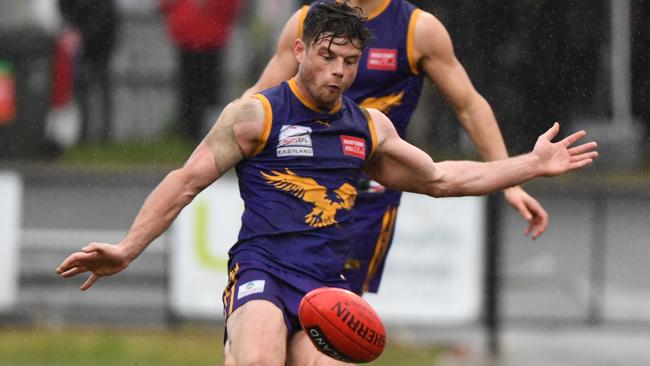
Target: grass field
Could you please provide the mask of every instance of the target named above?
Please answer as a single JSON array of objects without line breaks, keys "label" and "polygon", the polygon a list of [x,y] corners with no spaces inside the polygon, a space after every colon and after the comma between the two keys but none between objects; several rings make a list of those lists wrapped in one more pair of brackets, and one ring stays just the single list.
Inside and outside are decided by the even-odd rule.
[{"label": "grass field", "polygon": [[189,157],[195,146],[194,144],[175,136],[163,136],[156,138],[105,144],[89,144],[76,146],[65,151],[59,160],[64,163],[92,167],[119,168],[137,165],[160,166],[172,166],[181,164]]},{"label": "grass field", "polygon": [[[126,365],[141,366],[169,366],[220,365],[223,359],[222,330],[216,327],[207,329],[199,328],[183,329],[176,331],[131,330],[79,329],[54,330],[48,329],[0,329],[0,366],[110,366]],[[434,365],[439,351],[433,347],[412,347],[389,343],[388,347],[379,359],[369,365],[403,366],[416,365]]]}]

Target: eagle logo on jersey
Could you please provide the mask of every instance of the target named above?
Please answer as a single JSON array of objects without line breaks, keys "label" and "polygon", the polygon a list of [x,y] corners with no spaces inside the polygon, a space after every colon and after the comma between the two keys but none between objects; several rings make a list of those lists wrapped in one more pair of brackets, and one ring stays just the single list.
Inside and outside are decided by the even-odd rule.
[{"label": "eagle logo on jersey", "polygon": [[403,99],[404,91],[401,92],[379,97],[370,97],[363,100],[363,101],[359,104],[365,108],[372,108],[380,110],[383,114],[388,114],[391,108],[401,104]]},{"label": "eagle logo on jersey", "polygon": [[333,191],[340,201],[336,202],[328,198],[328,192],[327,188],[321,185],[314,179],[299,176],[287,168],[284,173],[278,171],[272,170],[270,175],[264,172],[260,172],[267,182],[277,188],[283,190],[304,201],[314,205],[312,211],[305,216],[305,223],[313,227],[325,227],[337,223],[336,218],[337,210],[344,209],[349,210],[353,207],[357,194],[356,188],[350,184],[345,183]]}]

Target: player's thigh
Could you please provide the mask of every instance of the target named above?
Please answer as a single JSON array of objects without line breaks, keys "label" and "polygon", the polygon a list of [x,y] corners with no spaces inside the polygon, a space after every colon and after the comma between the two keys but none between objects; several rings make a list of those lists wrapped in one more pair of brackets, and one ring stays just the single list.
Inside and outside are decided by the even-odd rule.
[{"label": "player's thigh", "polygon": [[336,360],[318,351],[308,338],[304,331],[299,331],[289,340],[289,344],[287,358],[287,366],[331,366],[354,365]]},{"label": "player's thigh", "polygon": [[262,365],[271,365],[284,366],[286,357],[287,331],[282,311],[274,304],[265,300],[252,300],[239,307],[229,316],[226,324],[227,332],[227,339],[225,347],[225,366]]}]

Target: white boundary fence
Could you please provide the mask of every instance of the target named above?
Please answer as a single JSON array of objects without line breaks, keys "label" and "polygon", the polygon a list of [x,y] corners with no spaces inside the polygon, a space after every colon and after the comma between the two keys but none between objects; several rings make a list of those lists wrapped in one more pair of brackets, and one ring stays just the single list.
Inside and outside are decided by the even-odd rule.
[{"label": "white boundary fence", "polygon": [[18,276],[19,250],[18,245],[22,214],[22,182],[20,178],[17,174],[6,171],[0,171],[0,312],[8,312],[13,311],[17,301],[18,285]]}]

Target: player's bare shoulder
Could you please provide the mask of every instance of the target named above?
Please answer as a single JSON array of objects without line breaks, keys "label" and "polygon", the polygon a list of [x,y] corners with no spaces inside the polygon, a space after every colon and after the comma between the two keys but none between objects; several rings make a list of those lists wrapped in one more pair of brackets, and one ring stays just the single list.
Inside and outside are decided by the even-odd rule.
[{"label": "player's bare shoulder", "polygon": [[451,38],[447,30],[441,21],[431,13],[424,11],[419,11],[417,17],[414,30],[414,47],[415,55],[419,61],[424,58],[439,57],[449,54],[453,54]]},{"label": "player's bare shoulder", "polygon": [[292,15],[286,23],[282,31],[279,39],[278,46],[290,47],[292,48],[294,39],[302,37],[302,33],[303,23],[307,13],[309,6],[303,6],[292,14]]},{"label": "player's bare shoulder", "polygon": [[230,155],[230,151],[237,146],[237,150],[232,153],[240,153],[242,158],[252,155],[257,145],[260,141],[262,137],[266,122],[264,106],[260,100],[252,97],[248,97],[233,101],[225,107],[220,116],[211,129],[206,138],[207,142],[215,154],[226,154]]},{"label": "player's bare shoulder", "polygon": [[228,110],[228,117],[232,120],[233,124],[245,124],[253,122],[263,122],[265,117],[263,104],[258,98],[253,96],[254,97],[241,98],[234,101],[229,104],[224,111]]},{"label": "player's bare shoulder", "polygon": [[367,110],[371,119],[372,119],[376,134],[377,138],[377,148],[381,147],[387,140],[394,138],[399,137],[393,123],[391,121],[386,115],[379,110],[372,108],[368,108]]},{"label": "player's bare shoulder", "polygon": [[304,6],[292,14],[285,24],[281,32],[276,45],[276,52],[275,57],[289,57],[293,55],[293,47],[294,41],[302,36],[303,23],[309,6]]}]

